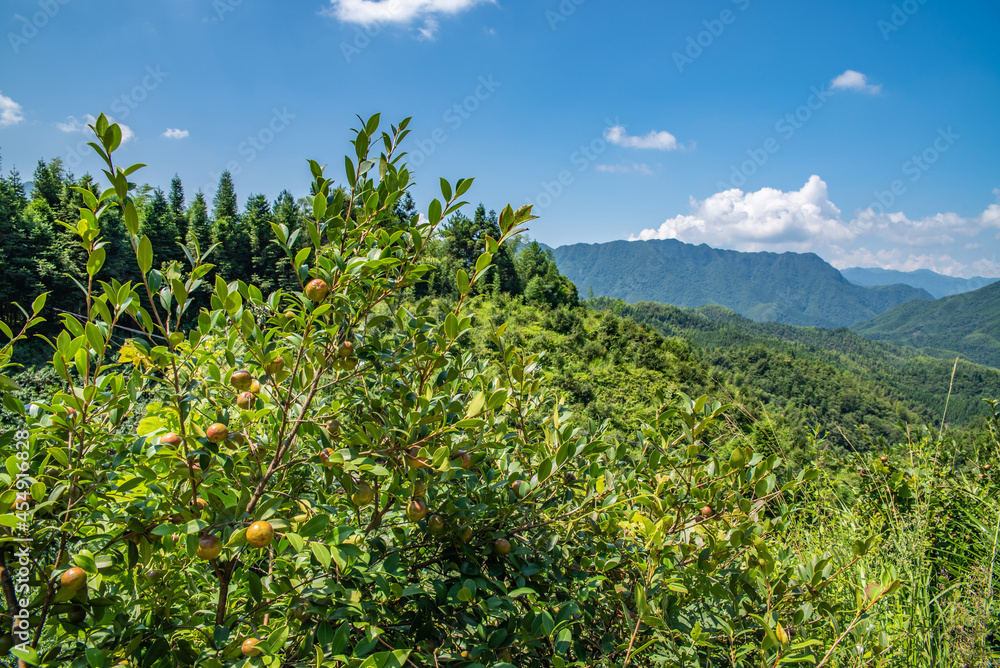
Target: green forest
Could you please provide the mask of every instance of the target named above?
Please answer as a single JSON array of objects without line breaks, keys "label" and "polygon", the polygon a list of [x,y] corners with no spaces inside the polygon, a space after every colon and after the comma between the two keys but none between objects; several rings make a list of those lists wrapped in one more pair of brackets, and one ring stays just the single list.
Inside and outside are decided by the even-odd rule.
[{"label": "green forest", "polygon": [[378,115],[358,120],[342,175],[304,159],[302,196],[250,194],[241,203],[232,175],[223,172],[211,202],[175,177],[167,187],[142,184],[141,166],[116,162],[122,130],[102,115],[91,127],[103,174],[73,176],[59,160],[39,161],[29,184],[14,170],[0,180],[0,453],[0,582],[3,598],[0,663],[51,667],[170,666],[530,667],[651,666],[989,666],[1000,656],[994,567],[1000,542],[1000,369],[830,329],[753,321],[719,305],[689,308],[580,295],[550,252],[531,240],[532,207],[475,203],[474,179],[440,180],[440,197],[418,205],[409,192],[416,178],[404,161],[408,120],[387,126]]}]

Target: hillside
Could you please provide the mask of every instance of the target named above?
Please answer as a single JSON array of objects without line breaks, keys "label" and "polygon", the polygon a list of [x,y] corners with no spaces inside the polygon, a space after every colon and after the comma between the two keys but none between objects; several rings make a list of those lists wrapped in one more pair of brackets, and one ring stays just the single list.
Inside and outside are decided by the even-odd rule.
[{"label": "hillside", "polygon": [[868,288],[851,284],[833,267],[814,254],[745,253],[692,245],[673,240],[619,241],[602,244],[577,244],[556,248],[553,253],[561,272],[577,285],[582,296],[592,289],[595,295],[622,299],[627,302],[652,301],[686,307],[721,305],[755,321],[772,321],[801,326],[840,327],[870,318],[907,301],[933,299],[926,291],[902,285]]},{"label": "hillside", "polygon": [[915,302],[903,304],[867,321],[861,322],[851,328],[856,333],[867,338],[923,349],[933,355],[959,354],[974,362],[1000,368],[1000,283],[994,283],[976,291],[944,298],[933,302]]},{"label": "hillside", "polygon": [[850,268],[841,270],[841,274],[853,284],[866,287],[901,284],[925,290],[936,299],[968,292],[984,287],[1000,280],[1000,278],[973,277],[969,279],[947,276],[925,269],[907,272],[874,268]]}]

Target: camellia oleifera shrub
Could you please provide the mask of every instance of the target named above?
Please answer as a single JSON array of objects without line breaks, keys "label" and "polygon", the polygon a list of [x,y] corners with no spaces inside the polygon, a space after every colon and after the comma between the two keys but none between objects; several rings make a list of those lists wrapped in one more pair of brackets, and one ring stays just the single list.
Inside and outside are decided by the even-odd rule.
[{"label": "camellia oleifera shrub", "polygon": [[[398,148],[408,121],[382,132],[376,115],[356,129],[343,187],[335,189],[320,164],[312,162],[312,217],[303,231],[272,226],[302,289],[265,295],[257,287],[212,276],[211,249],[188,249],[189,267],[154,267],[151,243],[141,233],[130,178],[138,169],[113,162],[122,132],[102,115],[93,126],[109,189],[81,192],[86,204],[72,228],[87,254],[86,318],[62,315],[62,332],[48,340],[63,390],[25,405],[7,392],[4,405],[23,419],[23,427],[5,435],[1,504],[5,644],[24,666],[262,666],[639,666],[825,664],[854,638],[856,623],[897,585],[892,580],[856,584],[843,576],[870,546],[862,541],[841,553],[797,555],[782,545],[799,487],[816,475],[809,470],[778,488],[778,460],[731,439],[723,406],[677,396],[633,442],[614,442],[596,425],[578,423],[547,390],[536,359],[505,343],[505,326],[492,329],[493,359],[485,360],[463,350],[462,339],[471,326],[473,286],[488,277],[493,254],[532,218],[529,207],[501,212],[499,239],[489,239],[472,272],[457,271],[458,300],[443,304],[405,302],[406,289],[428,277],[421,253],[473,182],[442,183],[426,215],[401,224],[391,212],[412,179]],[[101,221],[114,208],[123,216],[143,280],[135,285],[95,281],[104,262]],[[0,352],[0,371],[10,366],[11,349],[40,321],[44,296]],[[208,307],[190,313],[198,294]]]}]

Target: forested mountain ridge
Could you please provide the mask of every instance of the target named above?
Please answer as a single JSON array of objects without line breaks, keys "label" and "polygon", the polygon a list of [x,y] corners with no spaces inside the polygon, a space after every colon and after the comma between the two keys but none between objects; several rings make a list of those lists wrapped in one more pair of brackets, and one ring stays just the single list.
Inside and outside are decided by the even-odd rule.
[{"label": "forested mountain ridge", "polygon": [[854,325],[851,329],[863,337],[926,350],[937,355],[961,355],[974,362],[1000,368],[1000,283],[994,283],[978,290],[948,297],[932,302],[917,302],[901,305],[874,318]]},{"label": "forested mountain ridge", "polygon": [[559,247],[553,253],[560,270],[586,294],[592,289],[595,295],[623,299],[628,302],[651,301],[685,307],[697,307],[714,304],[727,307],[754,321],[772,321],[801,326],[841,327],[869,318],[907,301],[933,299],[926,291],[902,285],[867,288],[851,284],[833,267],[814,254],[777,253],[744,253],[686,244],[676,240],[652,240],[648,241],[618,241],[602,244],[577,244]]},{"label": "forested mountain ridge", "polygon": [[978,276],[969,279],[943,275],[926,269],[907,272],[874,268],[856,268],[841,269],[842,275],[850,282],[860,286],[869,287],[897,284],[902,284],[925,290],[936,299],[967,292],[984,287],[1000,280],[1000,278],[991,278]]}]

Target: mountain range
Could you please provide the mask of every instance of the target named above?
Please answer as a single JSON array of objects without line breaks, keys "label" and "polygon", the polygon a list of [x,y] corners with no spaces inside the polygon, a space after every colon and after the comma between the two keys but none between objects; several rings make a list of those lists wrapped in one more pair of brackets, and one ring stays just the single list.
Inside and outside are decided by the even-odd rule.
[{"label": "mountain range", "polygon": [[932,294],[924,289],[901,284],[866,287],[851,283],[836,269],[813,253],[747,253],[688,244],[675,240],[651,240],[567,245],[552,250],[560,271],[576,284],[581,294],[618,298],[630,303],[651,301],[683,307],[724,306],[754,321],[771,321],[794,325],[838,328],[870,319],[898,305],[915,300],[933,300]]},{"label": "mountain range", "polygon": [[967,292],[984,287],[1000,280],[1000,278],[987,278],[983,277],[961,278],[942,275],[926,269],[907,272],[877,268],[850,268],[841,270],[842,275],[852,283],[866,287],[896,284],[903,284],[926,290],[936,299]]},{"label": "mountain range", "polygon": [[933,302],[919,301],[902,304],[881,314],[873,319],[855,324],[851,330],[865,338],[913,347],[938,357],[961,355],[974,362],[1000,368],[1000,282],[996,282],[971,292],[942,298]]}]

